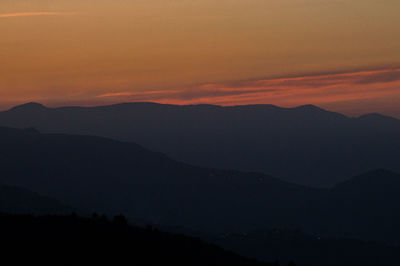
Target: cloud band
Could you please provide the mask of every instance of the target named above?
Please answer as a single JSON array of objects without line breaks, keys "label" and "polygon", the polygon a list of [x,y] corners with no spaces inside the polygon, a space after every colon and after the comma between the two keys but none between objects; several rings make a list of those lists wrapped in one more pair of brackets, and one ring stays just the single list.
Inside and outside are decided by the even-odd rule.
[{"label": "cloud band", "polygon": [[18,13],[12,13],[0,14],[0,18],[8,18],[23,17],[42,16],[64,16],[73,15],[76,13],[60,12],[20,12]]}]

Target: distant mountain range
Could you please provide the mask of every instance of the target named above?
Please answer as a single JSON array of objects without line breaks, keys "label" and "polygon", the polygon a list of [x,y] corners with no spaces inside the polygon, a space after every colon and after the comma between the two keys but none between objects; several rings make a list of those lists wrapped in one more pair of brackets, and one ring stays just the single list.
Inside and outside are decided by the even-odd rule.
[{"label": "distant mountain range", "polygon": [[266,230],[273,228],[296,228],[317,235],[375,240],[393,244],[400,244],[400,176],[393,172],[385,170],[372,171],[340,184],[331,189],[314,189],[288,183],[263,174],[197,167],[175,161],[160,153],[152,152],[136,144],[116,141],[99,137],[55,134],[42,134],[33,129],[24,130],[8,128],[0,128],[0,168],[2,172],[0,176],[0,183],[22,187],[59,200],[69,206],[113,215],[123,213],[130,218],[136,218],[157,224],[184,227],[209,232],[247,232],[258,229]]},{"label": "distant mountain range", "polygon": [[29,103],[0,113],[0,125],[19,128],[33,127],[45,133],[59,133],[93,135],[134,142],[156,151],[163,152],[175,160],[206,167],[267,173],[281,179],[295,183],[314,186],[333,186],[359,173],[379,168],[389,169],[400,172],[400,120],[376,114],[371,114],[355,118],[351,118],[310,105],[293,108],[281,108],[271,105],[257,105],[226,107],[207,105],[197,105],[181,106],[150,103],[130,103],[97,107],[72,107],[48,108],[36,103]]}]

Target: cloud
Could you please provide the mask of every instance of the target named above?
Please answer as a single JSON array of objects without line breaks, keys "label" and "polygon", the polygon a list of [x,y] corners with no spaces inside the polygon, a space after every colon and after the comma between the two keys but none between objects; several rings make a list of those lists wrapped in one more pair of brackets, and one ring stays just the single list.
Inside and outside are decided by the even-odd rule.
[{"label": "cloud", "polygon": [[169,95],[176,93],[180,93],[182,91],[180,90],[159,90],[161,91],[155,90],[157,91],[149,91],[129,92],[114,92],[106,93],[95,96],[97,98],[104,98],[123,97],[129,96],[132,97],[139,97],[144,99],[147,98],[155,97],[157,98],[162,97],[166,97]]},{"label": "cloud", "polygon": [[132,96],[135,94],[131,92],[110,92],[112,93],[107,93],[96,96],[98,98],[112,97],[125,96]]},{"label": "cloud", "polygon": [[20,12],[18,13],[12,13],[0,14],[0,18],[8,18],[23,17],[42,16],[64,16],[73,15],[76,13],[68,12],[70,13],[66,12]]},{"label": "cloud", "polygon": [[286,77],[271,79],[266,79],[219,83],[212,83],[199,85],[181,89],[171,90],[120,92],[105,93],[96,97],[99,98],[109,98],[115,101],[152,101],[164,103],[181,104],[198,104],[202,103],[224,105],[253,104],[263,104],[265,103],[286,106],[293,106],[305,104],[312,104],[323,105],[331,103],[364,100],[386,97],[400,98],[400,69],[382,69],[381,70],[350,72],[346,73],[332,74],[309,75],[294,77]]}]

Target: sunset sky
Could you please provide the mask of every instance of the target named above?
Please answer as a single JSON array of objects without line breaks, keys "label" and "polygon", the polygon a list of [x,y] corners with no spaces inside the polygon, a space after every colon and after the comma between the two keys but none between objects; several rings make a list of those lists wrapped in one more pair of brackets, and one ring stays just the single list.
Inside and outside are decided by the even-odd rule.
[{"label": "sunset sky", "polygon": [[379,112],[400,117],[400,0],[167,0],[0,0],[0,109],[6,109],[13,105],[31,101],[40,102],[49,106],[70,105],[95,105],[134,101],[150,101],[179,104],[205,103],[226,105],[249,104],[273,104],[288,107],[306,104],[313,104],[351,115]]}]

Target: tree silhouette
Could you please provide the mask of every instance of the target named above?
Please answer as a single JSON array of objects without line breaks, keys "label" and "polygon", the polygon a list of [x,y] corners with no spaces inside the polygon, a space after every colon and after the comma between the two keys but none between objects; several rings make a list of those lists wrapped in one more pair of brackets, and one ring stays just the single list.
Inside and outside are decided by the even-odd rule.
[{"label": "tree silhouette", "polygon": [[125,217],[126,216],[120,215],[118,215],[113,218],[113,223],[120,226],[125,226],[127,225],[127,221]]}]

